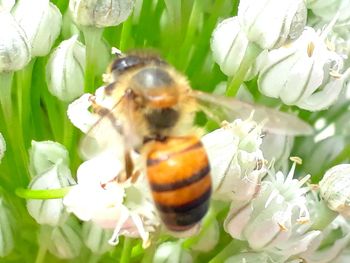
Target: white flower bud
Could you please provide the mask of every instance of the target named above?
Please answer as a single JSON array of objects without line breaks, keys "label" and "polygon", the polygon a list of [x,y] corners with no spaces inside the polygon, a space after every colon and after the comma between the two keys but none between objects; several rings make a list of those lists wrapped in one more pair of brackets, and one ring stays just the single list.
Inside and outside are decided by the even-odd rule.
[{"label": "white flower bud", "polygon": [[0,132],[0,164],[1,162],[1,161],[4,156],[6,149],[6,143],[4,139],[4,138]]},{"label": "white flower bud", "polygon": [[289,40],[293,40],[299,37],[306,23],[307,13],[305,2],[304,0],[240,0],[238,11],[238,16],[241,26],[250,42],[254,42],[264,49],[270,49],[279,47]]},{"label": "white flower bud", "polygon": [[0,0],[0,10],[3,9],[1,10],[11,11],[12,8],[15,4],[15,0]]},{"label": "white flower bud", "polygon": [[78,97],[83,93],[84,87],[85,56],[85,46],[78,41],[77,36],[74,36],[69,39],[61,42],[61,43],[50,56],[46,69],[46,75],[49,91],[61,100],[69,102]]},{"label": "white flower bud", "polygon": [[317,34],[312,28],[307,28],[300,37],[289,45],[269,52],[266,59],[266,63],[259,76],[258,83],[259,89],[264,95],[275,98],[280,98],[286,105],[295,105],[301,108],[312,111],[317,111],[328,107],[336,101],[344,85],[344,82],[348,79],[350,72],[341,73],[343,65],[342,57],[328,49],[322,37]]},{"label": "white flower bud", "polygon": [[[53,226],[59,225],[66,219],[68,215],[65,211],[62,199],[52,199],[40,200],[29,199],[27,202],[27,208],[30,215],[40,224],[47,224]],[[38,190],[42,190],[57,189],[66,187],[75,184],[75,182],[71,175],[70,171],[68,167],[59,162],[49,170],[44,173],[33,178],[33,179],[28,187],[29,189]]]},{"label": "white flower bud", "polygon": [[237,17],[232,17],[227,19],[226,19],[219,23],[213,32],[211,40],[211,48],[213,52],[213,57],[217,64],[218,63],[222,72],[228,76],[234,76],[236,72],[237,72],[242,61],[246,50],[248,46],[248,40],[243,31],[241,31],[240,25]]},{"label": "white flower bud", "polygon": [[14,18],[10,13],[6,11],[0,10],[0,72],[9,72],[19,70],[23,68],[31,59],[31,48],[30,43],[24,31],[18,24]]},{"label": "white flower bud", "polygon": [[14,234],[15,228],[14,223],[13,216],[10,210],[6,204],[4,199],[0,196],[0,257],[3,257],[7,255],[13,250],[14,246]]},{"label": "white flower bud", "polygon": [[54,167],[58,162],[65,166],[68,166],[69,162],[69,157],[68,152],[63,145],[55,142],[49,141],[42,141],[40,142],[32,141],[32,146],[30,150],[30,162],[31,172],[33,176],[39,175],[49,170]]},{"label": "white flower bud", "polygon": [[[242,31],[237,17],[233,17],[226,19],[219,23],[213,32],[211,40],[211,49],[213,53],[213,58],[220,68],[223,73],[228,76],[233,76],[236,74],[240,67],[247,50],[249,42],[246,36],[244,31]],[[262,62],[266,55],[266,52],[262,52],[257,58],[254,63],[248,71],[245,77],[245,80],[249,80],[256,76],[260,69]]]},{"label": "white flower bud", "polygon": [[267,172],[264,163],[262,153],[259,148],[261,144],[261,127],[257,126],[254,122],[248,119],[247,121],[237,120],[230,124],[226,124],[221,128],[214,131],[204,136],[202,139],[203,144],[207,151],[211,167],[211,173],[213,185],[213,196],[215,199],[249,201],[256,192],[262,177]]},{"label": "white flower bud", "polygon": [[167,242],[163,243],[158,247],[156,251],[153,259],[153,263],[192,263],[193,261],[192,257],[189,252],[186,251],[182,249],[181,244],[180,242]]},{"label": "white flower bud", "polygon": [[86,246],[95,254],[103,254],[113,248],[108,242],[112,234],[112,230],[107,230],[102,228],[96,224],[90,221],[88,222],[84,222],[82,232],[82,238]]},{"label": "white flower bud", "polygon": [[46,246],[50,252],[57,257],[63,259],[70,259],[78,257],[81,253],[82,243],[80,232],[81,232],[80,226],[76,219],[70,218],[64,225],[55,227],[45,226],[46,225],[41,226],[39,236],[39,241],[42,246]]},{"label": "white flower bud", "polygon": [[69,7],[73,19],[77,25],[82,26],[89,26],[102,27],[115,26],[123,22],[128,18],[132,11],[134,4],[134,0],[70,0]]},{"label": "white flower bud", "polygon": [[268,251],[277,254],[283,255],[286,259],[293,255],[296,255],[306,250],[313,239],[320,234],[320,231],[308,231],[309,214],[305,194],[308,189],[300,187],[310,178],[307,177],[300,181],[293,178],[295,167],[295,163],[286,178],[281,172],[271,175],[261,183],[261,188],[258,194],[250,203],[244,204],[232,202],[230,211],[224,223],[224,229],[234,238],[247,241],[252,249]]},{"label": "white flower bud", "polygon": [[32,56],[46,56],[50,51],[55,41],[59,35],[61,28],[62,20],[62,16],[58,8],[47,0],[37,0],[35,1],[19,0],[14,8],[13,13],[15,18],[18,22],[25,32],[31,44],[32,48]]},{"label": "white flower bud", "polygon": [[328,170],[325,174],[322,179],[319,183],[320,187],[320,191],[322,198],[326,201],[329,208],[339,213],[348,218],[350,217],[350,164],[341,164],[336,166],[335,166]]}]

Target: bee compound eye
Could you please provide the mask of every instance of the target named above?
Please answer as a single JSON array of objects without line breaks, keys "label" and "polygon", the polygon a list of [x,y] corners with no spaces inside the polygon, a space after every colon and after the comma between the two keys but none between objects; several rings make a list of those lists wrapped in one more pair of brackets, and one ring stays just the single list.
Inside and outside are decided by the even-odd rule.
[{"label": "bee compound eye", "polygon": [[141,64],[142,62],[138,57],[134,56],[127,56],[122,58],[121,58],[114,61],[111,66],[111,71],[114,72],[121,73],[128,69],[136,66]]}]

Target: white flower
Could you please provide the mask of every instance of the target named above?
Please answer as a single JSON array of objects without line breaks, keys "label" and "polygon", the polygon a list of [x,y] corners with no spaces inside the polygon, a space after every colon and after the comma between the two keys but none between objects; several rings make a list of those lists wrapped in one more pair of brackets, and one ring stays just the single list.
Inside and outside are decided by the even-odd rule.
[{"label": "white flower", "polygon": [[[311,263],[322,263],[335,262],[336,260],[349,243],[350,239],[350,227],[349,223],[340,216],[334,220],[327,228],[322,231],[322,234],[317,237],[312,241],[308,250],[300,255],[306,262]],[[331,239],[334,242],[330,242]],[[327,243],[323,243],[324,240]]]},{"label": "white flower", "polygon": [[275,98],[280,98],[286,105],[295,105],[301,108],[312,111],[316,111],[327,108],[335,102],[350,74],[350,70],[342,73],[343,62],[341,57],[328,49],[323,38],[319,35],[311,28],[307,28],[299,38],[291,44],[269,52],[266,59],[266,63],[259,75],[258,83],[259,89],[264,95]]},{"label": "white flower", "polygon": [[16,4],[13,10],[13,15],[25,32],[31,44],[32,50],[32,56],[46,56],[50,51],[55,41],[59,35],[61,28],[62,20],[62,16],[58,8],[47,0],[34,0],[36,1],[19,0]]},{"label": "white flower", "polygon": [[241,26],[250,42],[254,42],[264,49],[270,49],[282,46],[286,41],[293,40],[299,37],[306,23],[307,14],[304,0],[240,0],[238,11],[238,16]]},{"label": "white flower", "polygon": [[55,51],[51,55],[48,62],[46,70],[46,75],[49,91],[55,96],[64,101],[71,101],[83,94],[84,86],[85,57],[85,46],[78,41],[78,36],[76,35],[69,39],[61,42]]},{"label": "white flower", "polygon": [[18,24],[12,15],[8,12],[0,9],[0,72],[9,72],[19,70],[23,68],[31,59],[31,48],[30,43],[24,31]]},{"label": "white flower", "polygon": [[82,26],[89,26],[102,27],[115,26],[121,23],[127,19],[131,13],[134,5],[134,0],[74,0],[70,0],[69,4],[69,8],[71,12],[72,17],[76,24]]},{"label": "white flower", "polygon": [[91,220],[103,228],[110,229],[114,229],[112,237],[110,239],[110,244],[117,244],[119,235],[123,235],[131,237],[141,237],[145,248],[149,243],[149,232],[153,232],[159,223],[148,189],[147,184],[143,177],[139,177],[138,181],[133,183],[128,180],[123,183],[117,182],[119,176],[124,170],[123,163],[113,151],[105,151],[85,162],[79,167],[77,175],[78,183],[64,198],[64,203],[68,210],[73,213],[82,220],[87,221]]},{"label": "white flower", "polygon": [[153,263],[192,263],[193,261],[192,257],[189,253],[189,252],[182,249],[181,244],[180,242],[167,242],[163,243],[158,247],[156,251],[153,259]]},{"label": "white flower", "polygon": [[3,158],[6,151],[6,143],[2,134],[0,132],[0,164],[2,159]]},{"label": "white flower", "polygon": [[14,216],[10,210],[4,199],[0,196],[0,257],[3,257],[7,255],[13,250],[14,246],[14,237],[15,231]]},{"label": "white flower", "polygon": [[103,254],[113,248],[112,246],[108,244],[108,241],[111,235],[112,235],[112,231],[104,229],[98,225],[90,221],[86,222],[84,222],[82,232],[82,238],[84,242],[85,245],[95,254]]},{"label": "white flower", "polygon": [[265,251],[283,257],[285,260],[306,250],[313,239],[320,234],[320,231],[307,231],[309,227],[309,213],[307,207],[307,202],[305,195],[307,188],[300,188],[310,177],[307,177],[300,181],[293,178],[295,167],[294,163],[292,168],[286,177],[280,172],[272,174],[261,183],[261,188],[257,196],[249,204],[244,204],[232,202],[230,211],[224,223],[225,230],[234,238],[247,241],[252,249],[259,251]]},{"label": "white flower", "polygon": [[[57,189],[69,186],[75,184],[75,182],[71,175],[68,165],[69,163],[67,150],[61,145],[57,143],[48,141],[40,142],[36,142],[32,141],[32,148],[30,152],[30,165],[32,169],[32,174],[33,178],[28,187],[29,188],[35,190],[40,190]],[[27,202],[27,208],[30,215],[40,224],[47,224],[53,226],[59,225],[66,220],[67,216],[61,199],[50,199],[40,200],[29,199]]]},{"label": "white flower", "polygon": [[50,252],[57,257],[63,259],[70,259],[78,257],[81,253],[82,243],[81,230],[79,222],[73,218],[69,218],[64,224],[60,226],[54,227],[44,225],[40,226],[39,239],[40,246],[46,246]]},{"label": "white flower", "polygon": [[326,172],[322,179],[319,183],[320,187],[320,194],[327,204],[329,208],[339,213],[348,218],[350,217],[350,197],[349,199],[350,193],[350,164],[341,164],[333,167]]},{"label": "white flower", "polygon": [[249,201],[255,194],[260,183],[261,178],[266,174],[266,168],[264,164],[264,159],[260,147],[262,141],[261,136],[261,127],[249,119],[244,121],[237,120],[230,124],[226,124],[221,128],[214,131],[204,136],[202,139],[203,144],[207,152],[209,158],[211,169],[211,173],[213,185],[213,198],[227,200]]},{"label": "white flower", "polygon": [[233,262],[238,263],[258,263],[256,262],[263,263],[268,263],[270,262],[268,254],[264,253],[254,252],[243,252],[245,253],[240,253],[236,255],[232,256],[227,259],[226,259],[224,263],[229,263]]}]

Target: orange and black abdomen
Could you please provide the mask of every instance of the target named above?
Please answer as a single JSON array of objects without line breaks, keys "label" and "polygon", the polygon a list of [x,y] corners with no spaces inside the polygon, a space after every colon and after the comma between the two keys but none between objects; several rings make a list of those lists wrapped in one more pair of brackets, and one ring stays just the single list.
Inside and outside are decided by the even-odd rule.
[{"label": "orange and black abdomen", "polygon": [[147,157],[147,175],[155,204],[163,221],[167,228],[173,231],[183,231],[189,229],[201,220],[208,210],[211,192],[211,182],[209,161],[203,145],[197,137],[193,136],[185,137],[169,137],[164,141],[153,141]]}]

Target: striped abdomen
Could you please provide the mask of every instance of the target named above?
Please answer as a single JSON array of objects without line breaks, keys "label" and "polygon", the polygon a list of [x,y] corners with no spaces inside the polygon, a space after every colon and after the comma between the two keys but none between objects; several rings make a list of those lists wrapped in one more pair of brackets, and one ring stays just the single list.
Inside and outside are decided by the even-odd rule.
[{"label": "striped abdomen", "polygon": [[207,155],[200,140],[194,136],[186,137],[170,137],[161,142],[157,141],[153,143],[147,157],[147,173],[155,204],[164,223],[171,231],[183,231],[189,229],[201,220],[208,210],[211,191],[211,186],[210,169]]}]

